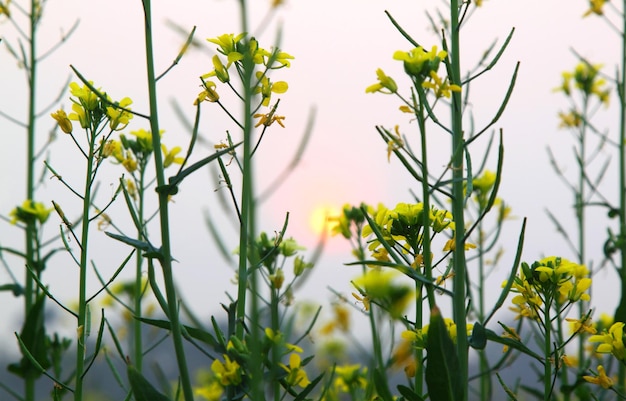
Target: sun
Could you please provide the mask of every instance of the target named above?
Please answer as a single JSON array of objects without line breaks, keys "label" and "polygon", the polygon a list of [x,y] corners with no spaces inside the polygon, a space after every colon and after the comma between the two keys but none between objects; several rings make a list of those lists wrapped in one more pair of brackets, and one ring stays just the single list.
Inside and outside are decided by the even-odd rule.
[{"label": "sun", "polygon": [[340,212],[339,208],[331,205],[320,205],[315,207],[312,211],[310,215],[309,222],[310,228],[314,234],[319,235],[325,234],[330,235],[332,226],[331,222],[328,221],[328,217],[339,216]]}]

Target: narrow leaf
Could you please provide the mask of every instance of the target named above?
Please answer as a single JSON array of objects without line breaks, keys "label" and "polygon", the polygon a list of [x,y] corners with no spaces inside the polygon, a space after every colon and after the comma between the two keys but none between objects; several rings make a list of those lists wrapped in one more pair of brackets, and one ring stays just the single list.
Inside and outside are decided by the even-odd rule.
[{"label": "narrow leaf", "polygon": [[128,372],[129,381],[131,386],[135,401],[170,401],[170,399],[155,389],[145,378],[140,372],[131,365],[128,365],[127,374]]},{"label": "narrow leaf", "polygon": [[427,359],[425,377],[428,389],[430,399],[434,401],[451,401],[462,400],[463,390],[459,381],[459,363],[455,346],[450,337],[439,309],[436,305],[431,311],[430,322],[428,330],[428,336],[426,349],[428,358]]}]

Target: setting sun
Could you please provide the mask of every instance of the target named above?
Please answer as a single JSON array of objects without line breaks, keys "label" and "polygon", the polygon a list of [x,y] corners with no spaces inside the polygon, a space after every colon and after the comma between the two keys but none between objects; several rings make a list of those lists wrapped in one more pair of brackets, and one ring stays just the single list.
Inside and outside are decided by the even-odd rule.
[{"label": "setting sun", "polygon": [[332,226],[328,220],[328,218],[334,216],[338,216],[340,212],[339,208],[334,206],[326,205],[322,205],[314,208],[310,215],[309,222],[310,227],[313,232],[317,235],[321,235],[325,232],[328,236],[330,234],[330,230]]}]

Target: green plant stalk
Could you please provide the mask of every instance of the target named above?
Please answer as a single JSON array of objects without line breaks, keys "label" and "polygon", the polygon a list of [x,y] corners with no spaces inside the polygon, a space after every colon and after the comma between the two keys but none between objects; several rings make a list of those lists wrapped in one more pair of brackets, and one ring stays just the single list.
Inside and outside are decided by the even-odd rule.
[{"label": "green plant stalk", "polygon": [[[181,324],[179,320],[178,303],[172,269],[172,259],[169,226],[168,200],[169,194],[165,191],[158,192],[160,225],[161,231],[161,253],[160,262],[162,269],[168,308],[167,314],[170,320],[172,338],[178,366],[183,397],[185,401],[193,401],[193,392],[183,344]],[[163,159],[160,141],[158,115],[156,84],[156,77],[154,67],[151,7],[151,0],[143,0],[145,23],[145,36],[147,79],[148,83],[150,112],[150,123],[157,183],[157,187],[163,187],[166,183],[164,175]]]},{"label": "green plant stalk", "polygon": [[[560,378],[561,382],[560,385],[562,389],[564,389],[561,393],[563,401],[569,401],[571,398],[571,394],[568,375],[568,370],[566,366],[560,369]],[[562,312],[557,314],[557,339],[554,344],[558,344],[559,349],[562,350],[562,346],[565,342],[564,327],[564,315]],[[561,360],[557,360],[560,354],[555,352],[555,363],[558,367],[562,363]],[[579,342],[582,343],[584,339],[583,333],[578,333],[577,335],[579,338]],[[579,307],[582,303],[582,301],[579,301]],[[560,305],[556,308],[559,309]]]},{"label": "green plant stalk", "polygon": [[[615,321],[626,321],[626,16],[622,16],[622,31],[621,46],[622,44],[621,74],[618,84],[618,89],[620,105],[620,122],[618,143],[619,155],[619,181],[618,185],[619,195],[619,235],[618,240],[620,244],[620,268],[621,292],[621,300],[616,311],[615,317]],[[623,393],[625,389],[626,371],[624,364],[619,364],[618,375],[618,390]],[[622,1],[622,10],[626,10],[626,0]]]},{"label": "green plant stalk", "polygon": [[[280,383],[278,379],[278,372],[279,364],[281,357],[280,352],[282,351],[274,344],[272,347],[272,353],[271,357],[272,363],[272,369],[270,382],[272,386],[272,390],[275,401],[280,401]],[[271,327],[275,334],[280,330],[279,314],[280,289],[271,288],[271,298],[270,302],[271,312]],[[276,274],[276,269],[274,269],[274,274]]]},{"label": "green plant stalk", "polygon": [[[423,221],[422,244],[422,250],[424,269],[423,273],[426,278],[432,282],[432,269],[431,246],[430,223],[430,189],[427,181],[422,182]],[[415,87],[419,97],[419,107],[417,111],[416,116],[419,126],[421,146],[421,173],[424,180],[428,180],[429,175],[428,168],[427,147],[424,102],[428,102],[423,88],[420,83],[415,83]],[[415,349],[416,368],[417,366],[414,383],[416,391],[418,395],[423,394],[424,378],[424,370],[422,369],[423,357],[423,350],[419,349]],[[416,311],[415,320],[416,328],[423,329],[423,307],[422,296],[423,284],[416,281]],[[433,286],[429,284],[426,288],[430,311],[436,304]]]},{"label": "green plant stalk", "polygon": [[[136,318],[133,321],[133,339],[134,365],[138,372],[142,372],[143,360],[142,322],[138,319],[142,316],[143,283],[142,279],[143,257],[141,252],[136,252],[135,256],[136,260],[136,267],[134,289],[134,314]],[[137,232],[137,240],[141,241],[144,240],[144,229],[145,221],[144,217],[145,211],[145,186],[144,188],[146,163],[142,164],[140,172],[139,185],[136,185],[138,196],[138,219],[141,225]]]},{"label": "green plant stalk", "polygon": [[[252,244],[255,237],[256,208],[254,190],[254,169],[252,155],[255,144],[253,136],[252,105],[253,98],[252,87],[254,68],[254,64],[249,47],[249,38],[246,38],[245,54],[242,61],[243,65],[242,81],[244,98],[243,107],[243,163],[241,221],[240,238],[239,277],[237,316],[240,322],[245,322],[246,298],[245,290],[250,289],[250,323],[248,327],[250,331],[251,368],[251,399],[256,400],[264,399],[263,384],[263,358],[261,354],[260,319],[258,293],[258,270],[259,262],[258,251]],[[242,32],[248,32],[248,23],[247,8],[245,0],[240,0]],[[237,333],[238,337],[243,339],[243,326],[239,323]],[[248,271],[248,263],[254,270]]]},{"label": "green plant stalk", "polygon": [[[455,225],[455,249],[453,255],[453,263],[455,276],[453,282],[453,319],[457,327],[457,349],[459,364],[459,382],[464,384],[462,401],[467,400],[468,392],[468,340],[466,328],[467,323],[466,308],[466,289],[467,277],[464,244],[465,237],[464,204],[464,158],[465,154],[462,121],[462,98],[460,92],[452,92],[451,112],[452,128],[452,158],[451,162],[452,168],[452,212]],[[460,59],[460,37],[459,14],[459,0],[451,0],[451,51],[450,56],[451,70],[450,83],[461,86]]]},{"label": "green plant stalk", "polygon": [[[586,147],[586,137],[589,96],[585,94],[583,98],[582,113],[583,117],[582,124],[579,135],[579,153],[578,162],[579,166],[578,188],[575,197],[575,210],[577,223],[578,237],[578,264],[585,265],[586,251],[586,246],[585,235],[586,231],[585,220],[585,185]],[[579,370],[583,371],[586,365],[585,340],[585,336],[581,333],[578,337],[578,364]],[[578,305],[579,316],[584,316],[586,306],[582,300]],[[570,401],[569,392],[564,394],[564,401]],[[563,374],[563,385],[567,385],[567,375]],[[593,276],[593,272],[591,270],[588,275]]]},{"label": "green plant stalk", "polygon": [[[486,239],[485,238],[483,228],[483,221],[482,219],[478,221],[477,231],[478,235],[478,269],[479,273],[478,288],[478,321],[484,324],[485,314],[485,297],[484,284],[486,281],[484,252]],[[480,393],[481,399],[486,400],[490,398],[492,384],[490,375],[483,374],[480,378]],[[485,372],[489,371],[489,362],[485,351],[483,350],[479,352],[479,358],[480,372]],[[480,206],[478,215],[482,217],[484,210]]]},{"label": "green plant stalk", "polygon": [[[31,0],[30,24],[29,53],[28,68],[29,66],[28,81],[29,88],[28,109],[27,142],[27,153],[26,168],[27,174],[26,199],[34,201],[35,183],[35,134],[36,112],[36,86],[37,70],[36,39],[38,20],[36,17],[36,9],[39,2],[36,0]],[[29,271],[25,268],[24,311],[24,316],[29,316],[38,292],[34,281]],[[36,222],[32,221],[27,224],[25,233],[26,263],[31,266],[34,266],[36,234]],[[35,401],[35,376],[29,373],[25,378],[24,385],[24,401]]]},{"label": "green plant stalk", "polygon": [[552,372],[551,349],[552,344],[551,333],[552,326],[551,322],[550,311],[552,302],[548,294],[544,307],[544,328],[545,332],[544,341],[544,354],[545,358],[544,363],[544,375],[543,379],[544,389],[544,401],[548,401],[552,400],[551,392],[552,388]]},{"label": "green plant stalk", "polygon": [[76,382],[74,392],[74,401],[83,401],[83,388],[85,363],[86,345],[86,329],[89,323],[87,320],[87,301],[86,294],[88,262],[88,248],[90,221],[90,210],[92,202],[91,195],[92,197],[94,163],[96,155],[94,151],[96,144],[97,128],[94,122],[88,133],[88,153],[85,178],[85,186],[83,194],[82,216],[81,227],[81,249],[80,262],[79,285],[78,315],[77,320],[77,330],[76,373]]}]

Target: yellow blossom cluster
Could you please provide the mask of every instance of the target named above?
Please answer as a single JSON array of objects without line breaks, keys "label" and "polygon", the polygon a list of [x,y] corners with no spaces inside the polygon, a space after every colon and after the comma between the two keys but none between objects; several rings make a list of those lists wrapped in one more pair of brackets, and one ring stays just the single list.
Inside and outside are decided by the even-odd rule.
[{"label": "yellow blossom cluster", "polygon": [[[261,95],[261,105],[266,107],[270,105],[272,93],[279,94],[285,93],[288,89],[288,84],[284,81],[273,82],[268,75],[269,70],[290,67],[293,56],[279,49],[266,50],[260,47],[256,39],[248,37],[243,33],[237,35],[231,34],[225,34],[207,40],[216,45],[218,53],[212,59],[213,69],[207,73],[201,76],[203,90],[197,97],[194,103],[198,104],[203,101],[218,102],[220,97],[216,90],[217,84],[209,79],[214,77],[222,83],[230,84],[231,78],[231,68],[240,74],[250,61],[257,66],[262,66],[261,70],[256,71],[251,87],[252,93]],[[281,120],[270,120],[280,122]]]},{"label": "yellow blossom cluster", "polygon": [[563,306],[570,303],[581,301],[589,301],[590,297],[588,293],[592,280],[588,277],[589,273],[587,268],[563,258],[553,256],[542,259],[530,265],[522,263],[521,269],[511,285],[511,292],[516,294],[511,302],[515,305],[510,309],[516,312],[518,319],[523,317],[537,319],[543,308],[554,306],[560,311]]}]

